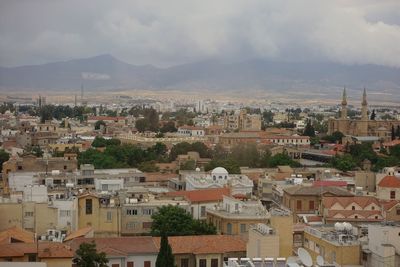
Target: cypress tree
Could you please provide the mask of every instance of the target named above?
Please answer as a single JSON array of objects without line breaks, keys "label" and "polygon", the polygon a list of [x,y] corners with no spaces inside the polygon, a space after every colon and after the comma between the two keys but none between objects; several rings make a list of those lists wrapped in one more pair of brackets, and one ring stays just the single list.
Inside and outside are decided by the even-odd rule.
[{"label": "cypress tree", "polygon": [[156,261],[156,267],[175,267],[174,262],[174,256],[173,256],[171,247],[168,242],[168,238],[164,233],[161,237],[160,244],[160,248]]},{"label": "cypress tree", "polygon": [[396,137],[400,138],[400,125],[398,125],[396,131]]},{"label": "cypress tree", "polygon": [[391,134],[391,139],[394,140],[396,139],[396,137],[394,125],[392,125]]}]

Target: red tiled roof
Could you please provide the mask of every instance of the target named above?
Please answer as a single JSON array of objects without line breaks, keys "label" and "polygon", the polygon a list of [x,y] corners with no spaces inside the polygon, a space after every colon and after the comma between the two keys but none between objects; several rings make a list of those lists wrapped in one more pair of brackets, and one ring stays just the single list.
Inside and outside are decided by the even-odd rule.
[{"label": "red tiled roof", "polygon": [[339,203],[344,209],[353,203],[355,203],[361,207],[362,208],[364,208],[373,203],[377,205],[378,206],[380,206],[379,202],[375,197],[371,196],[352,196],[348,197],[342,196],[344,197],[323,197],[323,200],[322,200],[324,207],[329,209],[330,208],[337,203]]},{"label": "red tiled roof", "polygon": [[53,242],[47,242],[43,243],[41,241],[38,245],[38,257],[41,258],[72,258],[74,255],[74,253],[69,246],[66,246],[65,244]]},{"label": "red tiled roof", "polygon": [[395,206],[399,204],[400,204],[400,201],[398,200],[391,200],[387,201],[380,201],[381,204],[383,209],[386,211],[389,211],[390,210]]},{"label": "red tiled roof", "polygon": [[[377,210],[328,210],[328,213],[326,217],[327,220],[344,221],[381,221],[383,220],[381,212]],[[339,214],[343,216],[345,218],[339,218],[333,217],[338,214]],[[375,220],[375,215],[376,217],[378,215],[382,218],[376,219]],[[354,218],[355,215],[358,215],[358,218]],[[374,216],[374,218],[368,218],[372,216]]]},{"label": "red tiled roof", "polygon": [[[178,236],[168,237],[168,240],[174,254],[187,254],[191,253],[196,254],[223,253],[236,252],[246,252],[246,242],[237,236],[223,235],[201,235],[199,236]],[[160,237],[154,237],[154,242],[158,249],[160,246]]]},{"label": "red tiled roof", "polygon": [[25,230],[16,226],[11,228],[10,228],[0,232],[0,244],[6,244],[11,243],[11,239],[15,240],[19,242],[28,243],[34,243],[34,233]]},{"label": "red tiled roof", "polygon": [[223,195],[229,196],[230,194],[230,189],[226,187],[222,188],[204,189],[203,190],[183,191],[170,192],[165,195],[170,196],[182,196],[184,197],[191,202],[211,202],[222,201],[223,199]]},{"label": "red tiled roof", "polygon": [[6,244],[0,245],[0,257],[21,257],[27,254],[38,254],[38,258],[72,258],[74,254],[70,247],[60,243],[50,242],[41,242],[37,243],[16,243]]},{"label": "red tiled roof", "polygon": [[379,182],[378,186],[383,187],[396,188],[400,188],[400,177],[392,176],[386,176]]},{"label": "red tiled roof", "polygon": [[91,227],[86,227],[84,228],[78,229],[77,231],[73,232],[67,236],[64,240],[64,242],[80,237],[84,237],[94,229]]},{"label": "red tiled roof", "polygon": [[347,186],[347,182],[345,181],[328,181],[324,180],[326,181],[314,181],[313,184],[314,187],[327,186],[340,186],[345,187]]},{"label": "red tiled roof", "polygon": [[96,243],[96,247],[99,252],[111,253],[112,255],[131,254],[139,254],[152,253],[156,254],[159,250],[154,243],[153,238],[149,236],[138,236],[136,237],[126,237],[104,238],[79,238],[69,241],[69,243],[73,251],[76,251],[79,247],[81,243],[90,243],[94,241]]}]

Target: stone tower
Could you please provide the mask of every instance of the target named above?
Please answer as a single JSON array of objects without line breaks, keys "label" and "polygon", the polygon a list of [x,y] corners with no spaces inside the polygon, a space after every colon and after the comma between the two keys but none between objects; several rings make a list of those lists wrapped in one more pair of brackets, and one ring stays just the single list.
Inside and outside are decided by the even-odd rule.
[{"label": "stone tower", "polygon": [[361,119],[359,123],[357,128],[359,137],[360,136],[367,136],[368,134],[368,107],[366,90],[365,87],[363,93],[362,101],[361,106],[362,104],[361,111]]},{"label": "stone tower", "polygon": [[341,112],[341,119],[347,119],[347,99],[346,88],[344,88],[343,93],[341,107],[342,105]]}]

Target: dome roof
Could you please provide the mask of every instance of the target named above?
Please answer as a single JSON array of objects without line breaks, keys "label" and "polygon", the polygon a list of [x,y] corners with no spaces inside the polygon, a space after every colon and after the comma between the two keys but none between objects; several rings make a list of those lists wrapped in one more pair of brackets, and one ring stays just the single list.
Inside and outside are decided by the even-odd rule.
[{"label": "dome roof", "polygon": [[212,176],[213,175],[227,175],[229,174],[227,170],[225,168],[221,167],[217,167],[215,168],[211,171]]}]

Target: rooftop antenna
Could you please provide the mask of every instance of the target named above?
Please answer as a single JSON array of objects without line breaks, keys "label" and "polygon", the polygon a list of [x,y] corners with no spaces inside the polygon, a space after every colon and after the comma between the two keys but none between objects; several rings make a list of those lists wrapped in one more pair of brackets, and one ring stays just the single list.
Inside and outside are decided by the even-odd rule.
[{"label": "rooftop antenna", "polygon": [[311,267],[313,264],[311,256],[304,248],[298,248],[298,255],[302,263],[303,264],[307,267]]}]

